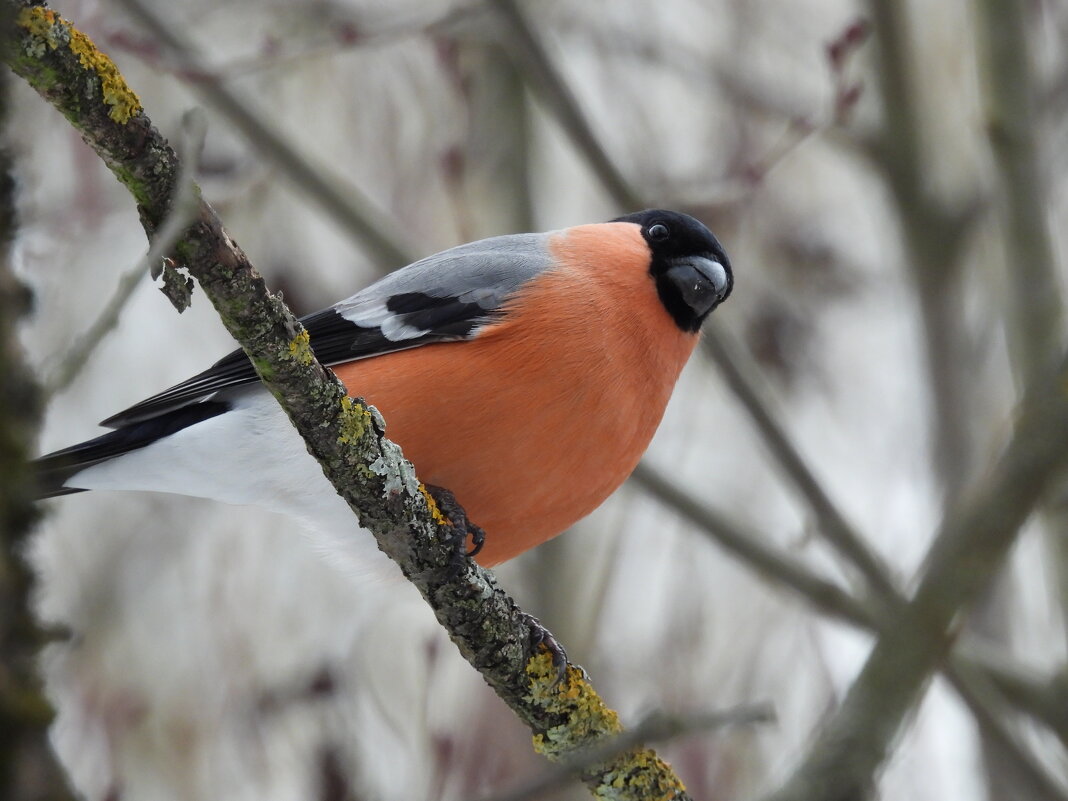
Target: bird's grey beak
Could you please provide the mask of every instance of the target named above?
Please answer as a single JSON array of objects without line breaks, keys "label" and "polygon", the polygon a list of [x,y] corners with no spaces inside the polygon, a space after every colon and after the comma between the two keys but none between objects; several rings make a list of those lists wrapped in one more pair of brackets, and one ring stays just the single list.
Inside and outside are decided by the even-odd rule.
[{"label": "bird's grey beak", "polygon": [[667,277],[678,289],[684,302],[701,318],[710,312],[729,295],[732,284],[732,279],[726,267],[718,261],[700,256],[691,256],[674,261],[667,272]]}]

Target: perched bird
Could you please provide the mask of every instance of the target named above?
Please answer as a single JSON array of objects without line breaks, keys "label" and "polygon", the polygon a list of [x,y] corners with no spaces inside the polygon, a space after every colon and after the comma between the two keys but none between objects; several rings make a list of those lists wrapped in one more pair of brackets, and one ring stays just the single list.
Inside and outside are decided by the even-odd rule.
[{"label": "perched bird", "polygon": [[[657,428],[679,374],[695,346],[703,319],[732,292],[732,268],[719,242],[703,224],[686,214],[650,209],[607,222],[544,233],[500,236],[458,246],[404,267],[329,309],[302,318],[319,361],[330,366],[352,395],[363,397],[383,413],[389,437],[400,445],[422,481],[448,490],[487,537],[478,561],[491,567],[555,536],[599,506],[633,470]],[[293,516],[336,543],[359,535],[354,515],[335,492],[274,399],[263,389],[245,353],[236,350],[203,372],[102,422],[111,432],[38,460],[42,498],[86,490],[159,491],[260,506]]]}]

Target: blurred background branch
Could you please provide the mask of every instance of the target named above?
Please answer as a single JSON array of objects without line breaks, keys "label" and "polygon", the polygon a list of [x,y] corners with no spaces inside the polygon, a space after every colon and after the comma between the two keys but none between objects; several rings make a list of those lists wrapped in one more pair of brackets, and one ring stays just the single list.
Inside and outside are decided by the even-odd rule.
[{"label": "blurred background branch", "polygon": [[147,4],[137,0],[119,0],[120,4],[164,46],[167,57],[175,62],[178,73],[193,85],[204,100],[247,138],[250,143],[332,217],[364,247],[375,261],[387,268],[395,268],[414,261],[416,257],[395,225],[357,186],[350,184],[342,188],[335,177],[303,155],[268,123],[270,115],[252,107],[249,102],[227,87],[223,79],[206,68],[181,27],[168,22]]},{"label": "blurred background branch", "polygon": [[[16,326],[32,307],[32,294],[12,270],[11,250],[17,231],[16,187],[9,148],[0,147],[0,375],[4,376],[0,384],[0,796],[11,801],[62,801],[73,797],[49,747],[48,732],[54,713],[44,695],[36,659],[44,638],[31,609],[34,576],[26,560],[26,543],[39,515],[33,500],[35,495],[34,478],[27,464],[34,444],[41,415],[41,393],[15,334]],[[0,74],[0,128],[7,128],[10,111],[10,75]],[[10,47],[11,13],[7,6],[0,8],[0,48],[6,53]]]},{"label": "blurred background branch", "polygon": [[119,278],[114,293],[100,311],[93,322],[62,357],[46,381],[47,394],[52,395],[67,388],[85,366],[94,349],[118,326],[120,315],[140,283],[148,276],[156,277],[163,270],[160,266],[195,219],[200,201],[195,175],[205,134],[205,122],[199,113],[189,113],[184,122],[179,150],[181,164],[176,184],[175,196],[171,201],[168,215],[153,237],[149,249],[141,260]]}]

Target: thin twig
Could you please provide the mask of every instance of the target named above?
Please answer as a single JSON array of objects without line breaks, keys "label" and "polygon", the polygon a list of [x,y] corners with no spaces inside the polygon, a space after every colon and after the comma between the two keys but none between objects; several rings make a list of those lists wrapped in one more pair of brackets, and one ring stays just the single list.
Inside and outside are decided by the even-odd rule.
[{"label": "thin twig", "polygon": [[173,198],[167,219],[154,235],[149,249],[136,265],[120,277],[114,292],[90,327],[77,339],[45,381],[46,397],[50,397],[68,387],[85,366],[90,356],[110,332],[117,326],[122,312],[139,284],[162,259],[166,257],[196,217],[199,206],[199,191],[195,181],[195,175],[206,132],[206,123],[202,113],[187,113],[183,118],[181,151],[182,161]]},{"label": "thin twig", "polygon": [[968,225],[975,216],[973,204],[953,211],[933,195],[927,176],[928,166],[924,157],[919,99],[913,89],[917,60],[910,46],[906,7],[893,0],[870,0],[883,107],[883,127],[874,144],[874,155],[895,198],[925,332],[928,374],[933,392],[935,460],[946,499],[952,501],[968,478],[972,447],[968,427],[970,394],[967,381],[972,367],[964,357],[969,351],[959,312],[960,258]]},{"label": "thin twig", "polygon": [[1048,678],[1039,678],[1035,673],[1010,663],[1002,653],[992,654],[987,650],[974,654],[975,658],[965,668],[979,673],[996,688],[1000,695],[1017,709],[1044,723],[1058,738],[1064,748],[1068,749],[1068,672],[1063,668]]},{"label": "thin twig", "polygon": [[[858,599],[768,542],[764,536],[752,531],[676,486],[657,469],[643,462],[635,472],[634,481],[758,573],[795,592],[814,606],[818,611],[841,621],[878,634],[884,624],[880,616],[883,605]],[[1023,674],[1019,667],[972,648],[958,648],[950,656],[945,671],[955,685],[957,673],[966,673],[997,689],[1000,696],[1021,711],[1047,726],[1068,746],[1068,680],[1057,677],[1045,683]],[[985,693],[962,693],[961,697],[979,721],[985,721],[998,744],[1003,746],[1008,736],[998,718],[998,711]],[[1035,761],[1014,738],[1006,747],[1013,759],[1022,753],[1021,770],[1033,774]],[[907,600],[899,596],[895,604],[903,606]],[[1035,784],[1042,784],[1042,776],[1035,776]]]},{"label": "thin twig", "polygon": [[637,747],[658,744],[700,733],[734,727],[773,723],[777,720],[771,704],[747,704],[736,708],[695,715],[675,716],[660,712],[652,714],[622,734],[597,744],[581,754],[544,773],[534,780],[510,791],[488,797],[483,801],[528,801],[567,786],[591,767]]},{"label": "thin twig", "polygon": [[[1027,9],[1019,3],[1002,0],[976,0],[977,17],[985,44],[985,99],[989,140],[1000,172],[1006,224],[1002,267],[1006,302],[1006,333],[1018,390],[1038,372],[1050,369],[1064,336],[1064,306],[1049,227],[1049,192],[1040,167],[1036,130],[1040,128],[1031,63],[1032,55],[1027,33]],[[1064,624],[1068,626],[1068,548],[1063,533],[1068,525],[1068,513],[1062,504],[1049,503],[1045,509],[1048,546],[1053,556],[1055,581]]]},{"label": "thin twig", "polygon": [[221,77],[206,69],[193,44],[180,27],[166,21],[141,0],[116,0],[161,42],[178,65],[179,71],[210,107],[223,116],[246,137],[249,143],[276,166],[365,248],[379,265],[393,268],[409,263],[415,258],[405,244],[406,238],[365,193],[350,183],[342,190],[336,177],[330,176],[297,152],[284,136],[268,123],[269,115],[254,110],[249,102],[224,84]]},{"label": "thin twig", "polygon": [[1063,340],[1063,307],[1048,223],[1047,189],[1039,171],[1036,131],[1039,125],[1036,112],[1030,48],[1026,31],[1026,8],[1014,0],[976,0],[977,16],[985,41],[986,105],[989,137],[1001,174],[1007,222],[1005,264],[1009,320],[1008,332],[1011,351],[1022,388],[1039,372],[1055,369],[1057,355]]},{"label": "thin twig", "polygon": [[993,682],[979,670],[957,663],[946,672],[955,690],[971,709],[985,737],[999,748],[1010,761],[1011,767],[1027,785],[1028,798],[1038,801],[1068,801],[1068,792],[1061,782],[1053,778],[1045,768],[1021,742],[1008,726],[1009,712],[1007,700],[998,690]]},{"label": "thin twig", "polygon": [[746,530],[740,523],[713,509],[677,486],[661,472],[644,461],[635,471],[632,478],[637,484],[689,521],[762,575],[800,594],[822,612],[863,627],[874,628],[877,615],[865,602],[858,600],[834,583],[820,577],[813,571],[770,544],[758,533]]},{"label": "thin twig", "polygon": [[510,36],[505,49],[517,59],[522,72],[537,93],[551,108],[566,132],[611,196],[623,209],[634,210],[644,207],[643,201],[613,162],[595,134],[583,110],[537,36],[532,26],[516,0],[493,0],[493,7],[505,23]]},{"label": "thin twig", "polygon": [[704,339],[705,350],[716,364],[731,389],[751,418],[777,462],[816,515],[818,532],[856,567],[874,592],[886,602],[892,602],[899,596],[889,568],[869,547],[862,536],[852,527],[831,499],[789,437],[772,408],[767,393],[759,390],[759,381],[750,361],[743,359],[728,332],[714,321],[708,322]]}]

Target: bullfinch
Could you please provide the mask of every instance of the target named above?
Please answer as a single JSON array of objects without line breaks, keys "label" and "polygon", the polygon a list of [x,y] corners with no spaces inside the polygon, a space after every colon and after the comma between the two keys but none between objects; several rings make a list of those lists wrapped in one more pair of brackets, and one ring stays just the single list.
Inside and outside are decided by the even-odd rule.
[{"label": "bullfinch", "polygon": [[[455,247],[401,268],[344,301],[302,319],[317,358],[331,368],[349,391],[377,407],[422,481],[446,489],[487,535],[478,560],[488,567],[511,558],[562,532],[601,504],[629,476],[653,436],[681,370],[695,347],[702,322],[733,290],[732,268],[720,243],[702,223],[683,213],[648,209],[607,222],[542,233],[499,236]],[[42,498],[89,490],[158,491],[258,506],[289,515],[333,541],[358,536],[356,518],[328,481],[273,397],[262,387],[247,356],[239,349],[197,375],[103,421],[113,431],[38,460]]]}]

